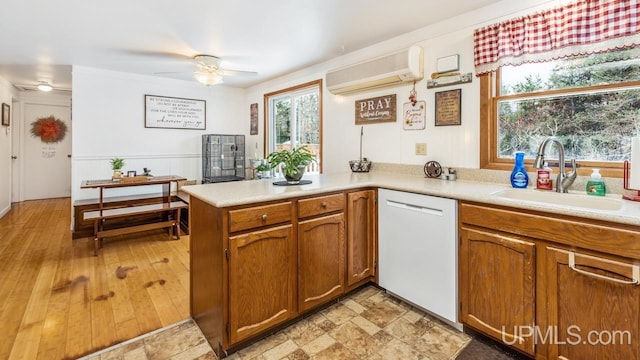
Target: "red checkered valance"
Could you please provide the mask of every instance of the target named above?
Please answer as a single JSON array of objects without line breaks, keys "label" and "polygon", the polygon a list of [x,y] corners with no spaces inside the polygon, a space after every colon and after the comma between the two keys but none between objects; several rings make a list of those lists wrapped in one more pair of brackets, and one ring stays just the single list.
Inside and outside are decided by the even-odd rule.
[{"label": "red checkered valance", "polygon": [[475,30],[474,35],[474,59],[477,76],[497,70],[500,66],[547,61],[577,55],[591,54],[613,49],[640,45],[640,29],[638,15],[640,11],[640,0],[582,0],[564,6],[513,19]]}]

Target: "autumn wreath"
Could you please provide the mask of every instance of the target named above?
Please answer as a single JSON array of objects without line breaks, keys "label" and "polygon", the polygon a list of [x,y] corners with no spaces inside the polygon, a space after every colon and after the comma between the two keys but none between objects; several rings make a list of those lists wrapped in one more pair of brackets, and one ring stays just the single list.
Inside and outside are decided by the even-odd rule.
[{"label": "autumn wreath", "polygon": [[66,134],[67,130],[67,125],[61,120],[56,118],[52,115],[46,117],[38,118],[37,121],[31,123],[31,135],[35,137],[40,137],[43,142],[48,143],[55,143],[59,142],[63,140]]}]

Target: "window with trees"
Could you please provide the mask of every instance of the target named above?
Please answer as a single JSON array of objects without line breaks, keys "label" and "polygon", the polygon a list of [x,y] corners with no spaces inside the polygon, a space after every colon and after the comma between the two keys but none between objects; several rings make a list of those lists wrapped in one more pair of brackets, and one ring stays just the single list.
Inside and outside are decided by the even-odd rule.
[{"label": "window with trees", "polygon": [[539,144],[548,136],[557,136],[564,145],[566,158],[576,158],[583,166],[604,168],[608,176],[620,176],[622,162],[630,157],[630,138],[640,132],[640,48],[629,48],[603,53],[569,58],[547,62],[503,67],[496,73],[483,75],[482,93],[486,94],[483,117],[485,131],[482,135],[488,137],[484,165],[489,168],[511,167],[515,151],[524,151],[527,158],[534,159]]},{"label": "window with trees", "polygon": [[566,159],[576,158],[582,167],[577,173],[584,175],[589,173],[589,168],[601,168],[606,176],[622,176],[623,161],[629,158],[631,137],[640,135],[640,33],[636,30],[640,3],[614,0],[576,0],[565,5],[518,17],[474,30],[474,60],[476,72],[480,78],[481,151],[480,158],[482,168],[507,170],[512,167],[514,151],[524,151],[529,159],[535,157],[539,143],[551,135],[559,138],[565,149]]},{"label": "window with trees", "polygon": [[321,79],[264,95],[265,121],[265,155],[274,151],[286,150],[305,145],[316,155],[317,162],[309,165],[306,171],[313,173],[321,172],[322,165],[322,81]]}]

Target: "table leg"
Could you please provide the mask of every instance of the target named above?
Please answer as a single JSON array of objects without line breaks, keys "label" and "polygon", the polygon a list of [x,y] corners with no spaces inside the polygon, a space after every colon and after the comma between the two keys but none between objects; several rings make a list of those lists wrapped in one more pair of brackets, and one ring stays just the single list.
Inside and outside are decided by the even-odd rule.
[{"label": "table leg", "polygon": [[171,201],[170,198],[171,192],[170,194],[171,188],[171,182],[166,183],[162,184],[163,192],[163,202],[168,203],[172,202]]},{"label": "table leg", "polygon": [[102,212],[103,208],[103,187],[100,187],[99,190],[99,204],[100,216],[104,215],[103,214]]},{"label": "table leg", "polygon": [[99,239],[97,236],[98,231],[99,227],[98,222],[101,220],[97,219],[94,222],[94,256],[97,256],[98,254],[99,243]]},{"label": "table leg", "polygon": [[178,241],[179,240],[181,236],[180,223],[181,216],[180,215],[181,210],[179,207],[177,210],[176,208],[175,229],[175,237]]},{"label": "table leg", "polygon": [[[162,183],[163,201],[164,203],[169,204],[171,201],[171,182],[167,182],[169,183]],[[169,213],[167,212],[162,214],[162,221],[168,221],[169,219]]]}]

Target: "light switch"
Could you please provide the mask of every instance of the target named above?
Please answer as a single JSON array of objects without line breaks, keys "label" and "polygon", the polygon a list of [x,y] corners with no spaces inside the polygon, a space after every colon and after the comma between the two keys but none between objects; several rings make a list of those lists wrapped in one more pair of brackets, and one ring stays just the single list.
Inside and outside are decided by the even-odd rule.
[{"label": "light switch", "polygon": [[425,143],[416,143],[415,146],[415,155],[427,155],[427,144]]}]

